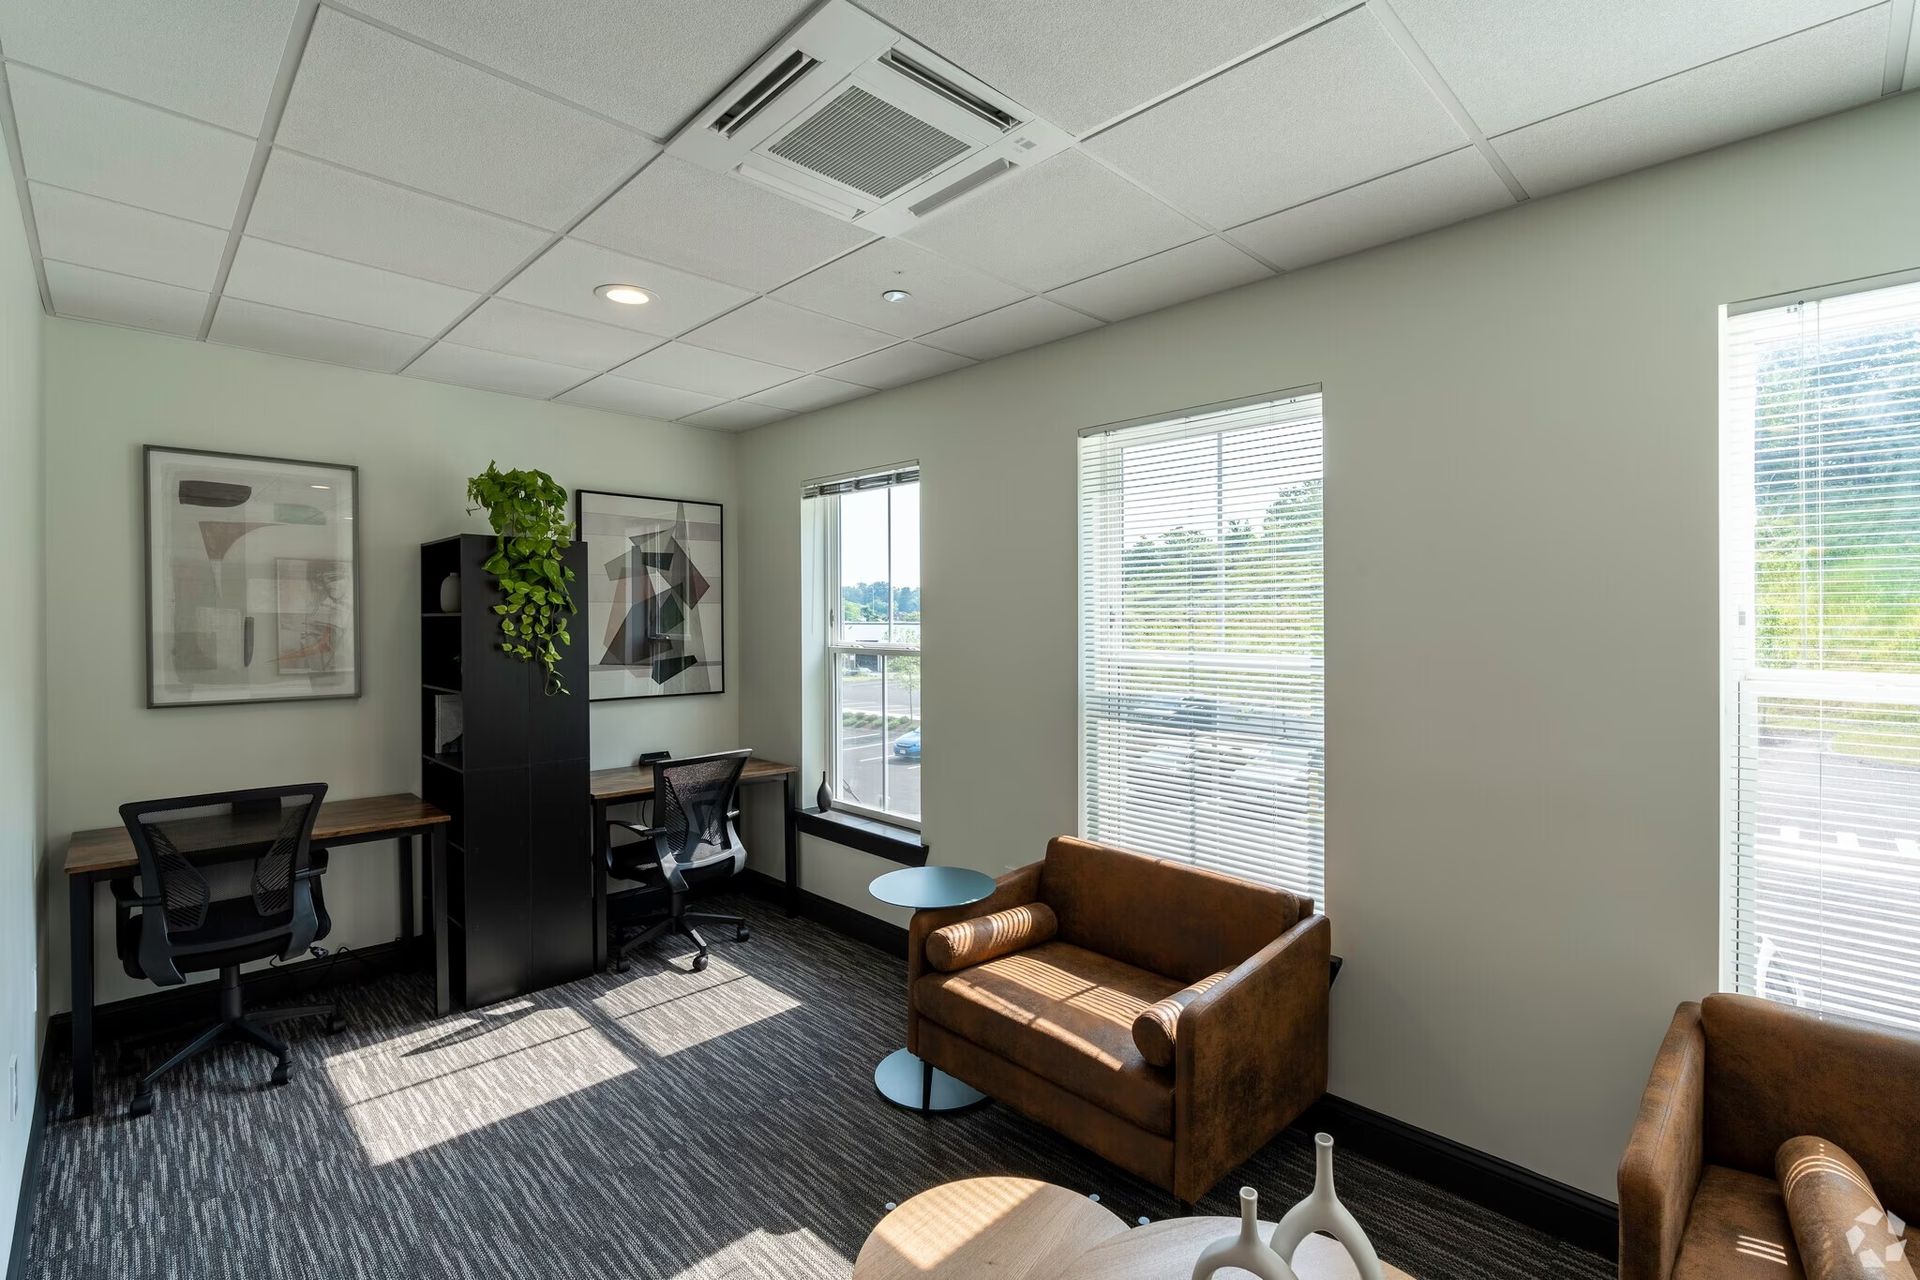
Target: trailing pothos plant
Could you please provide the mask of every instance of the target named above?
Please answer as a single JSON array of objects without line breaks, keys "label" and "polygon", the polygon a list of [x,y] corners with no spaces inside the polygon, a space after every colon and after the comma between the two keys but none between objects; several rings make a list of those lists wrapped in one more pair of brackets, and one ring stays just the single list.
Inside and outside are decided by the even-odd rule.
[{"label": "trailing pothos plant", "polygon": [[503,599],[492,608],[500,618],[501,649],[518,658],[543,665],[548,694],[568,692],[559,673],[560,645],[571,644],[567,616],[577,612],[568,584],[575,575],[562,563],[561,555],[573,542],[573,528],[568,517],[567,491],[544,472],[531,470],[500,471],[492,461],[485,472],[468,480],[469,513],[484,508],[496,537],[496,552],[482,566],[496,577]]}]

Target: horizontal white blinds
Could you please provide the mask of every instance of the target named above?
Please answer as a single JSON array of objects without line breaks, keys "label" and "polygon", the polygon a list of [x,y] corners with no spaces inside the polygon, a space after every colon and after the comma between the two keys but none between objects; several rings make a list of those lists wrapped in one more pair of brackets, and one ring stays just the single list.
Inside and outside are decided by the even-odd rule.
[{"label": "horizontal white blinds", "polygon": [[1907,285],[1749,313],[1728,321],[1723,406],[1729,809],[1731,969],[1737,989],[1814,1009],[1920,1029],[1920,285]]},{"label": "horizontal white blinds", "polygon": [[1080,543],[1082,827],[1090,838],[1323,897],[1323,711],[1322,438],[1320,396],[1307,393],[1086,434],[1080,450]]}]

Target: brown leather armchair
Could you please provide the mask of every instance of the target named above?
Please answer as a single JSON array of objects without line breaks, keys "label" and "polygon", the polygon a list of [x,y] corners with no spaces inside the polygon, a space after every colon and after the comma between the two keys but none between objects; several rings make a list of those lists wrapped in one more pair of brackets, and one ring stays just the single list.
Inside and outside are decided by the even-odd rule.
[{"label": "brown leather armchair", "polygon": [[[1195,868],[1064,837],[1050,841],[1044,860],[1003,875],[992,897],[968,907],[915,913],[910,926],[908,1047],[924,1060],[1191,1203],[1325,1093],[1328,1068],[1330,924],[1308,898]],[[937,929],[973,920],[965,945],[951,946],[952,932],[930,941]]]},{"label": "brown leather armchair", "polygon": [[[1859,1162],[1887,1210],[1911,1223],[1920,1217],[1920,1038],[1740,995],[1718,994],[1680,1006],[1661,1045],[1619,1173],[1620,1280],[1803,1280],[1801,1262],[1775,1172],[1776,1151],[1790,1138],[1806,1135],[1830,1140]],[[1920,1257],[1920,1227],[1907,1232],[1909,1257]]]}]

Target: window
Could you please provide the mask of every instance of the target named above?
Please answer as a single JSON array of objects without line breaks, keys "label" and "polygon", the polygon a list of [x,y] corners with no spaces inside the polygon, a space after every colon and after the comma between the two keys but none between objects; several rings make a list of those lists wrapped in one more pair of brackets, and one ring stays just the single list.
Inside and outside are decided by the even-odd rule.
[{"label": "window", "polygon": [[1084,433],[1080,449],[1081,821],[1090,838],[1272,884],[1322,899],[1324,824],[1321,409],[1317,390]]},{"label": "window", "polygon": [[808,486],[808,496],[824,503],[828,654],[831,674],[829,765],[830,783],[837,807],[917,827],[920,815],[920,671],[921,592],[919,557],[919,474],[916,467]]},{"label": "window", "polygon": [[1920,1029],[1920,286],[1903,286],[1752,311],[1727,321],[1723,394],[1723,607],[1729,984],[1737,990],[1827,1012]]}]

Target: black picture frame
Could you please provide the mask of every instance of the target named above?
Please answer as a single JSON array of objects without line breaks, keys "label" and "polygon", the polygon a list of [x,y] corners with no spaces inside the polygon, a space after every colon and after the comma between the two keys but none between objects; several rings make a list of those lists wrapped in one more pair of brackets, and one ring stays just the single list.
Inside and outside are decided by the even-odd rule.
[{"label": "black picture frame", "polygon": [[[361,569],[360,477],[358,465],[283,457],[150,444],[142,446],[141,488],[142,538],[142,572],[144,592],[146,707],[150,710],[358,699],[364,693],[364,591]],[[351,583],[351,689],[305,693],[268,692],[251,696],[243,690],[236,696],[164,697],[156,643],[161,603],[155,572],[157,550],[154,497],[155,459],[168,457],[217,459],[268,466],[297,467],[312,472],[332,473],[348,485],[348,549]]]},{"label": "black picture frame", "polygon": [[[591,649],[587,656],[587,688],[591,702],[609,702],[646,700],[667,697],[722,695],[726,690],[726,624],[725,505],[719,501],[702,498],[670,497],[577,487],[574,491],[574,534],[576,542],[589,549],[588,574],[596,572],[585,530],[586,498],[590,496],[673,505],[691,504],[712,508],[715,513],[716,537],[720,566],[719,633],[717,646],[719,679],[715,688],[617,694],[600,694],[593,691],[595,658]],[[588,597],[578,601],[582,628],[591,620],[591,582],[581,585]],[[586,638],[576,637],[576,643]]]}]

